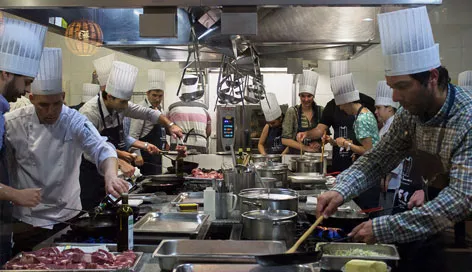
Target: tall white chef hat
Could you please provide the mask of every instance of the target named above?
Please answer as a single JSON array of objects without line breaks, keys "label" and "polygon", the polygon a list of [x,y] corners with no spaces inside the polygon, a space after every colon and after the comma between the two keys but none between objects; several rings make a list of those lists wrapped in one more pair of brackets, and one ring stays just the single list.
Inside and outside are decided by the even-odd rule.
[{"label": "tall white chef hat", "polygon": [[83,85],[82,100],[84,103],[95,97],[100,91],[100,86],[97,84],[88,83],[84,83]]},{"label": "tall white chef hat", "polygon": [[35,79],[31,85],[31,91],[33,94],[46,95],[50,95],[59,94],[63,92],[62,85],[62,52],[60,48],[44,48],[40,62],[39,71]]},{"label": "tall white chef hat", "polygon": [[148,72],[148,76],[149,90],[154,90],[159,89],[164,90],[165,88],[165,72],[161,70],[157,69],[149,69]]},{"label": "tall white chef hat", "polygon": [[388,86],[386,82],[387,81],[378,81],[377,87],[376,90],[376,95],[375,106],[390,106],[396,108],[398,108],[398,103],[393,101],[392,97],[393,95],[393,89]]},{"label": "tall white chef hat", "polygon": [[267,122],[273,121],[279,118],[282,114],[282,112],[277,100],[276,94],[268,92],[270,93],[266,93],[266,95],[265,99],[261,100],[261,107],[263,111],[265,118]]},{"label": "tall white chef hat", "polygon": [[38,73],[47,27],[23,21],[8,18],[4,18],[3,27],[3,32],[0,36],[0,70],[24,76],[35,77]]},{"label": "tall white chef hat", "polygon": [[115,53],[99,58],[93,61],[93,64],[97,74],[100,85],[102,86],[106,85],[109,76],[111,71],[113,62],[117,59]]},{"label": "tall white chef hat", "polygon": [[330,64],[330,76],[331,78],[334,77],[347,74],[349,73],[349,62],[346,60],[343,60],[339,61],[331,61]]},{"label": "tall white chef hat", "polygon": [[319,76],[316,72],[308,70],[304,70],[302,75],[300,76],[299,83],[299,94],[304,93],[312,94],[314,96],[316,92],[316,89]]},{"label": "tall white chef hat", "polygon": [[458,76],[458,84],[459,86],[469,90],[472,90],[472,70],[468,70],[468,71],[461,72]]},{"label": "tall white chef hat", "polygon": [[134,89],[138,73],[138,68],[132,65],[119,61],[114,61],[108,79],[106,86],[106,92],[111,95],[117,98],[125,100],[130,100]]},{"label": "tall white chef hat", "polygon": [[431,27],[426,7],[421,7],[401,10],[388,13],[378,14],[378,20],[382,50],[383,51],[385,66],[385,72],[387,76],[392,76],[405,75],[428,71],[441,66],[439,54],[439,44],[435,44]]},{"label": "tall white chef hat", "polygon": [[182,82],[181,91],[180,93],[183,94],[188,94],[192,93],[197,92],[199,79],[197,75],[184,75]]},{"label": "tall white chef hat", "polygon": [[336,105],[342,105],[350,102],[359,101],[359,91],[355,87],[352,73],[348,74],[339,76],[331,78],[331,88],[334,95]]}]

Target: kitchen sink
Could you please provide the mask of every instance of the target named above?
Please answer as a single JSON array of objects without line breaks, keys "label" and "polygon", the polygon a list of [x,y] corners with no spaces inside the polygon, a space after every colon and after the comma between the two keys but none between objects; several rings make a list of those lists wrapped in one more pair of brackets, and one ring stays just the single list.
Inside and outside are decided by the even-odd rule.
[{"label": "kitchen sink", "polygon": [[242,228],[242,224],[235,223],[219,222],[212,222],[205,236],[204,240],[240,240]]}]

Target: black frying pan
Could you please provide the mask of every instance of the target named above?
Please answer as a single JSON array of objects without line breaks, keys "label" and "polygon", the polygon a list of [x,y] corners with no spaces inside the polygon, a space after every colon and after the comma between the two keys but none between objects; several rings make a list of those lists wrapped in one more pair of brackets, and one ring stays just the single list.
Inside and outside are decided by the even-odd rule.
[{"label": "black frying pan", "polygon": [[163,175],[154,175],[146,176],[144,180],[139,184],[143,189],[143,193],[149,193],[162,192],[169,193],[182,186],[185,180],[184,178],[176,176],[175,174],[165,174]]},{"label": "black frying pan", "polygon": [[111,233],[109,232],[115,233],[117,230],[117,223],[114,217],[83,217],[81,218],[76,218],[70,222],[70,226],[72,230],[82,233],[91,233],[95,234],[100,233]]},{"label": "black frying pan", "polygon": [[257,263],[263,266],[278,266],[293,265],[311,263],[317,262],[322,258],[322,253],[318,251],[319,252],[314,252],[288,253],[290,254],[285,253],[279,254],[265,255],[255,256]]}]

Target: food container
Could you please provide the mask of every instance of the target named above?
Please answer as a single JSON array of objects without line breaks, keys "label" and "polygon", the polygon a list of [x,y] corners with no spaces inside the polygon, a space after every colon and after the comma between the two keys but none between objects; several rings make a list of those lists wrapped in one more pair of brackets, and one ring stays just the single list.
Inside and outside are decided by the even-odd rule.
[{"label": "food container", "polygon": [[241,202],[241,214],[248,211],[257,210],[268,210],[269,208],[272,210],[288,210],[298,212],[298,193],[295,191],[290,189],[276,188],[254,188],[244,190],[238,195]]},{"label": "food container", "polygon": [[300,265],[295,265],[271,267],[264,267],[257,264],[183,264],[176,267],[172,272],[319,272],[319,269],[310,264]]},{"label": "food container", "polygon": [[[329,243],[331,244],[319,245],[322,252],[322,257],[320,263],[322,269],[327,270],[339,270],[349,261],[353,259],[372,260],[388,262],[396,261],[400,260],[399,253],[394,245],[382,244],[378,244],[370,245],[362,243]],[[377,254],[381,254],[381,256],[368,256],[350,255],[340,256],[338,251],[350,251],[358,249],[365,251],[369,251]]]},{"label": "food container", "polygon": [[243,227],[242,234],[242,239],[253,240],[274,240],[285,241],[286,245],[289,247],[293,245],[296,234],[296,228],[297,212],[286,210],[255,210],[241,214]]},{"label": "food container", "polygon": [[280,154],[269,154],[265,155],[259,154],[253,154],[255,155],[251,155],[251,159],[252,159],[254,163],[263,163],[268,161],[281,163],[282,161],[282,155]]},{"label": "food container", "polygon": [[286,247],[284,243],[279,241],[249,241],[227,240],[163,240],[153,254],[153,257],[158,259],[159,264],[162,270],[171,270],[177,265],[185,263],[207,263],[252,264],[256,263],[254,256],[261,255],[285,253]]},{"label": "food container", "polygon": [[282,182],[282,186],[286,184],[287,183],[287,179],[288,167],[286,164],[278,163],[277,164],[269,165],[264,165],[257,168],[257,171],[261,178],[262,177],[270,177]]}]

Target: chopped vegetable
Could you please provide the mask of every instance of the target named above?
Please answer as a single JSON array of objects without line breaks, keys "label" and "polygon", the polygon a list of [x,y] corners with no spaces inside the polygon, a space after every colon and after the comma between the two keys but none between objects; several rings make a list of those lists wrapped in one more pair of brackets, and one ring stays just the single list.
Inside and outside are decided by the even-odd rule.
[{"label": "chopped vegetable", "polygon": [[384,254],[376,252],[371,250],[366,250],[357,248],[355,249],[339,249],[335,251],[333,255],[338,256],[346,256],[365,257],[388,257],[389,255]]}]

